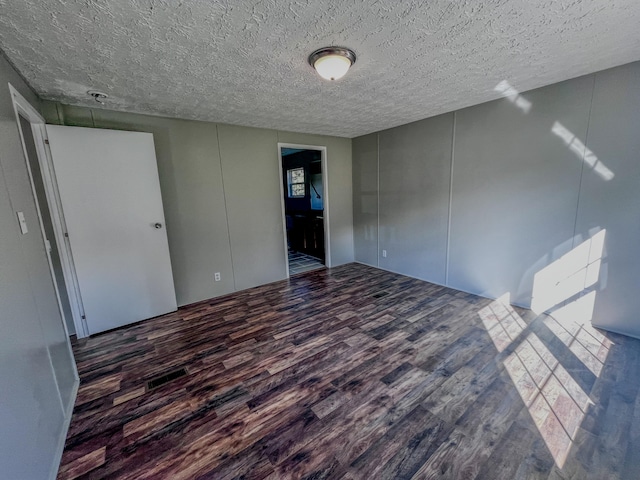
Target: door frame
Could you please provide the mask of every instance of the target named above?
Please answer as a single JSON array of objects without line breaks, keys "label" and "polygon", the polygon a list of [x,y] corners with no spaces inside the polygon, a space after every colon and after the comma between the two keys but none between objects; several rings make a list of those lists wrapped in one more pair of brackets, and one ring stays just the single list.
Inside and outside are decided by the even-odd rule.
[{"label": "door frame", "polygon": [[288,258],[288,250],[286,224],[285,199],[285,195],[283,182],[284,174],[282,159],[282,148],[321,151],[321,162],[323,185],[323,213],[324,235],[325,265],[328,269],[332,266],[330,248],[329,211],[328,182],[327,157],[327,146],[322,146],[287,143],[278,142],[278,156],[279,174],[280,196],[283,226],[286,274],[286,278],[290,277]]},{"label": "door frame", "polygon": [[[78,281],[76,276],[61,203],[55,176],[44,118],[40,114],[9,82],[9,87],[30,182],[37,209],[39,223],[43,237],[46,241],[42,216],[37,200],[32,171],[29,164],[26,146],[20,124],[19,115],[23,116],[31,125],[39,164],[45,189],[46,198],[41,200],[48,202],[55,238],[58,248],[66,290],[64,294],[68,296],[77,338],[82,338],[89,335],[81,299]],[[48,247],[45,243],[45,248],[54,285],[59,308],[65,331],[69,338],[69,333],[66,323],[51,259]]]}]

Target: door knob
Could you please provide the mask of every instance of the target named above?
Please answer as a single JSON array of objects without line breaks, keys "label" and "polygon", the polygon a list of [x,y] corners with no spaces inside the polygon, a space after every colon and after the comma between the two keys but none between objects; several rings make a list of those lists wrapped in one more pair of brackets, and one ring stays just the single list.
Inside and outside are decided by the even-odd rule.
[{"label": "door knob", "polygon": [[162,228],[162,224],[158,222],[159,223],[155,223],[154,226],[156,229],[160,229]]}]

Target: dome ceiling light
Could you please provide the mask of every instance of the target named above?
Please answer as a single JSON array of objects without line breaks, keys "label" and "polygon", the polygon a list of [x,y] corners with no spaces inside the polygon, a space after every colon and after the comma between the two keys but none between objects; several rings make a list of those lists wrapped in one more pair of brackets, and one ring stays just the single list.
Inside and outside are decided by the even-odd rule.
[{"label": "dome ceiling light", "polygon": [[356,55],[352,50],[342,47],[325,47],[315,51],[310,55],[308,60],[310,65],[316,70],[321,77],[327,80],[337,80],[343,77],[356,60]]}]

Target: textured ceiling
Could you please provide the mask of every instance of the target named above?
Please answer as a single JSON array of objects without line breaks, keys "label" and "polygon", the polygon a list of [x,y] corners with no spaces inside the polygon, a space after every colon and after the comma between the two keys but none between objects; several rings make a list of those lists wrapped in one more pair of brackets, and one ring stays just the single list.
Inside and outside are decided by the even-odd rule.
[{"label": "textured ceiling", "polygon": [[[0,46],[17,68],[43,98],[79,105],[99,106],[85,94],[88,89],[102,90],[111,96],[103,108],[252,126],[353,137],[497,98],[496,85],[503,81],[522,91],[640,59],[640,0],[452,0],[406,1],[320,0],[221,1],[207,0],[0,0]],[[306,62],[310,52],[327,45],[349,46],[358,54],[358,61],[344,79],[331,83],[320,79]]]}]

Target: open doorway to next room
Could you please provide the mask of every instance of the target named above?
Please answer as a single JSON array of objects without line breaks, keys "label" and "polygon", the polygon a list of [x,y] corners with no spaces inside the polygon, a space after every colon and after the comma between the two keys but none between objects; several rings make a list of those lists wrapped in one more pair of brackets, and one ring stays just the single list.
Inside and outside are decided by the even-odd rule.
[{"label": "open doorway to next room", "polygon": [[320,150],[289,148],[281,147],[281,156],[283,180],[284,209],[289,269],[290,275],[325,267],[324,190],[322,166],[322,154]]}]

